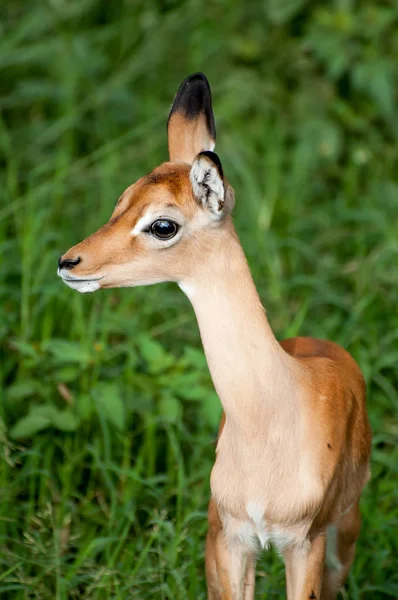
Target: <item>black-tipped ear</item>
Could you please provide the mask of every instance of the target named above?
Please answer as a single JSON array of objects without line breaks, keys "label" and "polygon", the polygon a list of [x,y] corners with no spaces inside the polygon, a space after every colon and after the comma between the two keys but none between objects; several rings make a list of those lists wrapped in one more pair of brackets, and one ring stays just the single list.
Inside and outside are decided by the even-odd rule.
[{"label": "black-tipped ear", "polygon": [[181,85],[175,97],[169,116],[169,121],[174,113],[179,112],[189,121],[195,120],[202,115],[204,116],[208,133],[215,145],[216,137],[216,129],[212,106],[212,100],[210,87],[206,76],[202,73],[196,73],[186,78]]},{"label": "black-tipped ear", "polygon": [[180,160],[185,162],[192,163],[195,157],[202,151],[213,150],[215,146],[216,136],[216,131],[212,105],[211,93],[208,81],[204,74],[197,73],[186,78],[180,87],[174,100],[168,120],[168,139],[170,160]]},{"label": "black-tipped ear", "polygon": [[222,166],[218,155],[211,151],[202,151],[195,159],[192,165],[190,173],[190,179],[194,196],[198,203],[209,211],[212,220],[216,221],[220,221],[231,212],[234,204],[234,197],[233,190],[224,179]]}]

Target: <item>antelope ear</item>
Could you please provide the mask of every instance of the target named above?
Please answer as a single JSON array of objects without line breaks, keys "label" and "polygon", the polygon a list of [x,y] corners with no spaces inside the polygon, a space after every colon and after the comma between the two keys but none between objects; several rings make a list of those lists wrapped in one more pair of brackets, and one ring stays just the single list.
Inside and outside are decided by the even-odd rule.
[{"label": "antelope ear", "polygon": [[186,78],[180,87],[174,100],[168,120],[168,138],[169,156],[171,161],[179,160],[191,164],[200,152],[215,149],[216,133],[212,104],[210,87],[207,79],[203,73],[197,73]]},{"label": "antelope ear", "polygon": [[190,172],[190,179],[192,186],[194,196],[198,203],[209,211],[213,220],[218,221],[223,219],[232,211],[234,204],[234,194],[232,189],[224,179],[222,166],[218,155],[211,151],[205,151],[198,154],[193,163]]}]

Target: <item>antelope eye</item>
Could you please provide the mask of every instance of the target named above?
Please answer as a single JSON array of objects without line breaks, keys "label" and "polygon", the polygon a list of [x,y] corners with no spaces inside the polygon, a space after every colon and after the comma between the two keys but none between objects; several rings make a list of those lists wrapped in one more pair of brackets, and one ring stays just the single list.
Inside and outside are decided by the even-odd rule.
[{"label": "antelope eye", "polygon": [[150,227],[150,232],[159,239],[163,240],[170,239],[175,236],[178,231],[179,227],[175,222],[163,219],[159,219],[154,222]]}]

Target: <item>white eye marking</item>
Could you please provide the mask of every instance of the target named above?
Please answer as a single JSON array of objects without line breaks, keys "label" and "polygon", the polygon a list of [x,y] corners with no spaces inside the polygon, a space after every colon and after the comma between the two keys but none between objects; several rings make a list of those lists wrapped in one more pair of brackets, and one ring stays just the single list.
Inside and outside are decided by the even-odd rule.
[{"label": "white eye marking", "polygon": [[[160,207],[156,212],[149,212],[140,218],[138,220],[129,234],[133,237],[137,237],[140,233],[145,232],[148,237],[152,239],[152,243],[161,243],[163,249],[172,245],[181,238],[184,221],[183,217],[178,210],[169,207],[164,210],[164,213]],[[174,235],[167,237],[157,236],[154,232],[150,230],[152,225],[158,221],[166,221],[171,223],[176,227]]]},{"label": "white eye marking", "polygon": [[140,233],[149,227],[152,223],[153,219],[150,215],[145,215],[139,219],[136,223],[134,227],[130,232],[133,237],[135,237]]}]

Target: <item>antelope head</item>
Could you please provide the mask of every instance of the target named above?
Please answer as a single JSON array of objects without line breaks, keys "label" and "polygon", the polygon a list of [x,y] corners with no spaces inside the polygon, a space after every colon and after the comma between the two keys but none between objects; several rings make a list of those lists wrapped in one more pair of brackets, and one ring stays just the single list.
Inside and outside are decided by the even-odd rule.
[{"label": "antelope head", "polygon": [[92,292],[102,288],[125,287],[154,284],[159,282],[172,281],[184,285],[198,261],[203,261],[230,220],[228,216],[234,206],[234,194],[224,177],[220,160],[214,152],[216,133],[209,85],[205,75],[198,73],[187,78],[182,84],[175,98],[168,120],[168,137],[169,161],[162,164],[127,188],[120,197],[109,221],[96,232],[67,251],[59,260],[58,274],[68,286],[80,292]]}]

